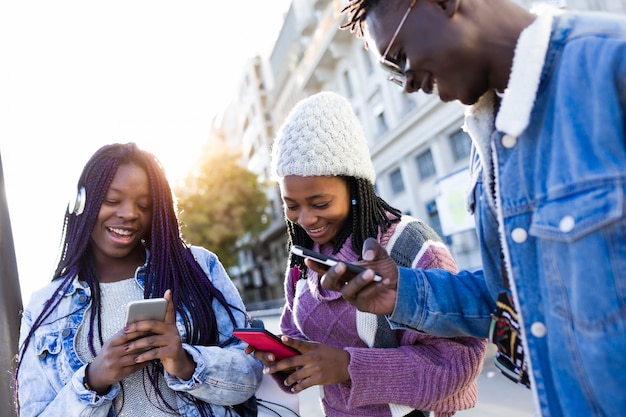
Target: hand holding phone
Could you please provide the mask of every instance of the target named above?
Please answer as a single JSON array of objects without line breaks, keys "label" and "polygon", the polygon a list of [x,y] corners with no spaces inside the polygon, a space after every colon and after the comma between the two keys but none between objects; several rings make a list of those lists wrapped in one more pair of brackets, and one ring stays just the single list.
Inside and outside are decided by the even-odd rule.
[{"label": "hand holding phone", "polygon": [[[346,273],[351,278],[365,271],[366,269],[360,266],[333,258],[331,257],[297,245],[293,245],[291,248],[291,252],[296,255],[309,259],[310,259],[319,264],[331,267],[340,262],[346,264]],[[378,282],[382,281],[382,277],[376,274],[374,277],[373,281]]]},{"label": "hand holding phone", "polygon": [[127,325],[131,323],[143,320],[153,320],[164,321],[167,308],[167,300],[164,298],[153,298],[151,299],[144,299],[130,302],[127,306],[125,323]]},{"label": "hand holding phone", "polygon": [[274,334],[264,329],[258,328],[237,328],[233,330],[233,335],[245,342],[257,350],[270,352],[274,354],[277,361],[288,357],[299,355],[299,351],[291,347],[286,345]]}]

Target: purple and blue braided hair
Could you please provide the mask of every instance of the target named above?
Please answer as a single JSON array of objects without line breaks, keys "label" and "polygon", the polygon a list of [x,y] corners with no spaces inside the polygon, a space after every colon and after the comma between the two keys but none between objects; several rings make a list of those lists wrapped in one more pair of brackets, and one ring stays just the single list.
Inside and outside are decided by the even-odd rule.
[{"label": "purple and blue braided hair", "polygon": [[[223,306],[235,326],[236,321],[233,310],[244,313],[227,302],[223,295],[212,283],[195,259],[181,235],[172,192],[160,162],[154,155],[137,147],[134,143],[106,145],[96,151],[85,166],[78,182],[78,188],[85,187],[86,197],[84,212],[77,216],[68,206],[63,225],[59,261],[52,278],[53,282],[58,281],[59,285],[53,296],[46,302],[41,313],[34,322],[29,334],[20,350],[20,357],[27,348],[35,331],[48,317],[71,287],[77,276],[88,284],[93,295],[89,331],[89,348],[95,356],[94,331],[98,332],[99,340],[103,344],[101,328],[95,329],[95,316],[100,314],[100,293],[97,273],[90,248],[90,238],[102,203],[118,167],[125,164],[134,164],[144,169],[148,176],[153,198],[152,222],[149,235],[144,237],[145,245],[151,255],[147,266],[144,298],[161,297],[167,289],[172,289],[172,300],[177,313],[182,317],[186,331],[186,344],[218,346],[219,333],[213,307],[214,300]],[[194,402],[203,416],[212,414],[210,406],[188,395],[190,401]],[[163,372],[158,363],[149,373],[150,379],[158,391],[156,372]],[[20,364],[14,376],[16,382]],[[164,404],[168,409],[175,411],[170,405]]]}]

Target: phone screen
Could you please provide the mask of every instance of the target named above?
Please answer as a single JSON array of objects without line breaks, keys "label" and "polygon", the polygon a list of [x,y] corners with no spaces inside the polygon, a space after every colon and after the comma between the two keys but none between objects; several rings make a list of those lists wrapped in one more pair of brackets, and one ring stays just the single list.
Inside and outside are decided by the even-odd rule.
[{"label": "phone screen", "polygon": [[276,335],[264,329],[256,328],[238,328],[233,331],[233,335],[245,342],[257,350],[270,352],[274,354],[277,360],[279,360],[300,354],[300,352],[293,348],[284,344]]},{"label": "phone screen", "polygon": [[145,320],[153,320],[164,321],[167,307],[167,302],[165,298],[153,298],[151,299],[146,299],[130,302],[127,306],[125,323],[128,324],[138,321]]}]

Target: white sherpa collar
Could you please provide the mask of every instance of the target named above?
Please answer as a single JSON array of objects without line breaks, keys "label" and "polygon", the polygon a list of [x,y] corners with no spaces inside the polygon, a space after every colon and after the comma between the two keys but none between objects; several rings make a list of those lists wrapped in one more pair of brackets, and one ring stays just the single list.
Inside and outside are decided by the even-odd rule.
[{"label": "white sherpa collar", "polygon": [[[538,17],[521,33],[516,46],[509,82],[504,94],[500,95],[502,99],[495,123],[496,128],[500,131],[518,137],[528,125],[545,60],[545,56],[549,42],[553,17],[560,10],[552,7],[543,7],[532,11],[538,13]],[[485,183],[493,181],[491,137],[494,128],[494,112],[497,100],[495,91],[490,91],[485,94],[472,106],[466,107],[464,129],[471,137],[482,164]],[[487,186],[487,196],[491,206],[494,202],[494,197]],[[470,184],[474,184],[477,178],[472,178]],[[475,177],[480,172],[474,172]]]},{"label": "white sherpa collar", "polygon": [[517,137],[525,130],[528,125],[537,92],[549,42],[554,14],[559,13],[558,9],[550,7],[545,7],[536,11],[540,13],[533,23],[522,32],[517,42],[509,82],[507,88],[502,96],[502,102],[496,120],[496,127],[498,131]]}]

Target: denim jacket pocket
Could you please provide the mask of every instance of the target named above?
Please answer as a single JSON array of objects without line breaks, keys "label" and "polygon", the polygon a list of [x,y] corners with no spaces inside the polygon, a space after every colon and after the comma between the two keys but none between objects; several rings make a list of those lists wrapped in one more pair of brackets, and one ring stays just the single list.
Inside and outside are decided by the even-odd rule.
[{"label": "denim jacket pocket", "polygon": [[60,359],[60,355],[63,349],[61,335],[57,332],[48,332],[39,334],[35,333],[35,352],[39,359],[43,375],[40,377],[45,377],[49,383],[51,383],[58,390],[62,389],[64,384],[59,373],[66,367],[62,366]]},{"label": "denim jacket pocket", "polygon": [[74,352],[69,352],[74,339],[74,332],[69,328],[58,329],[58,330],[35,333],[35,352],[39,359],[41,367],[48,381],[58,390],[62,388],[82,364]]},{"label": "denim jacket pocket", "polygon": [[623,318],[623,307],[626,302],[626,284],[622,278],[626,265],[623,238],[626,228],[624,217],[624,190],[621,184],[606,185],[589,189],[553,200],[537,208],[532,220],[530,234],[539,238],[540,260],[538,271],[548,277],[544,283],[553,313],[569,321],[580,330],[586,332],[619,332]]},{"label": "denim jacket pocket", "polygon": [[587,235],[620,219],[624,214],[624,193],[622,187],[612,185],[587,190],[575,194],[571,194],[557,199],[549,200],[539,206],[535,212],[530,229],[530,234],[537,237],[564,243],[571,243]]},{"label": "denim jacket pocket", "polygon": [[41,360],[45,360],[49,354],[58,355],[61,351],[62,347],[62,343],[60,339],[60,334],[56,333],[48,333],[40,335],[36,335],[36,345],[36,354]]}]

